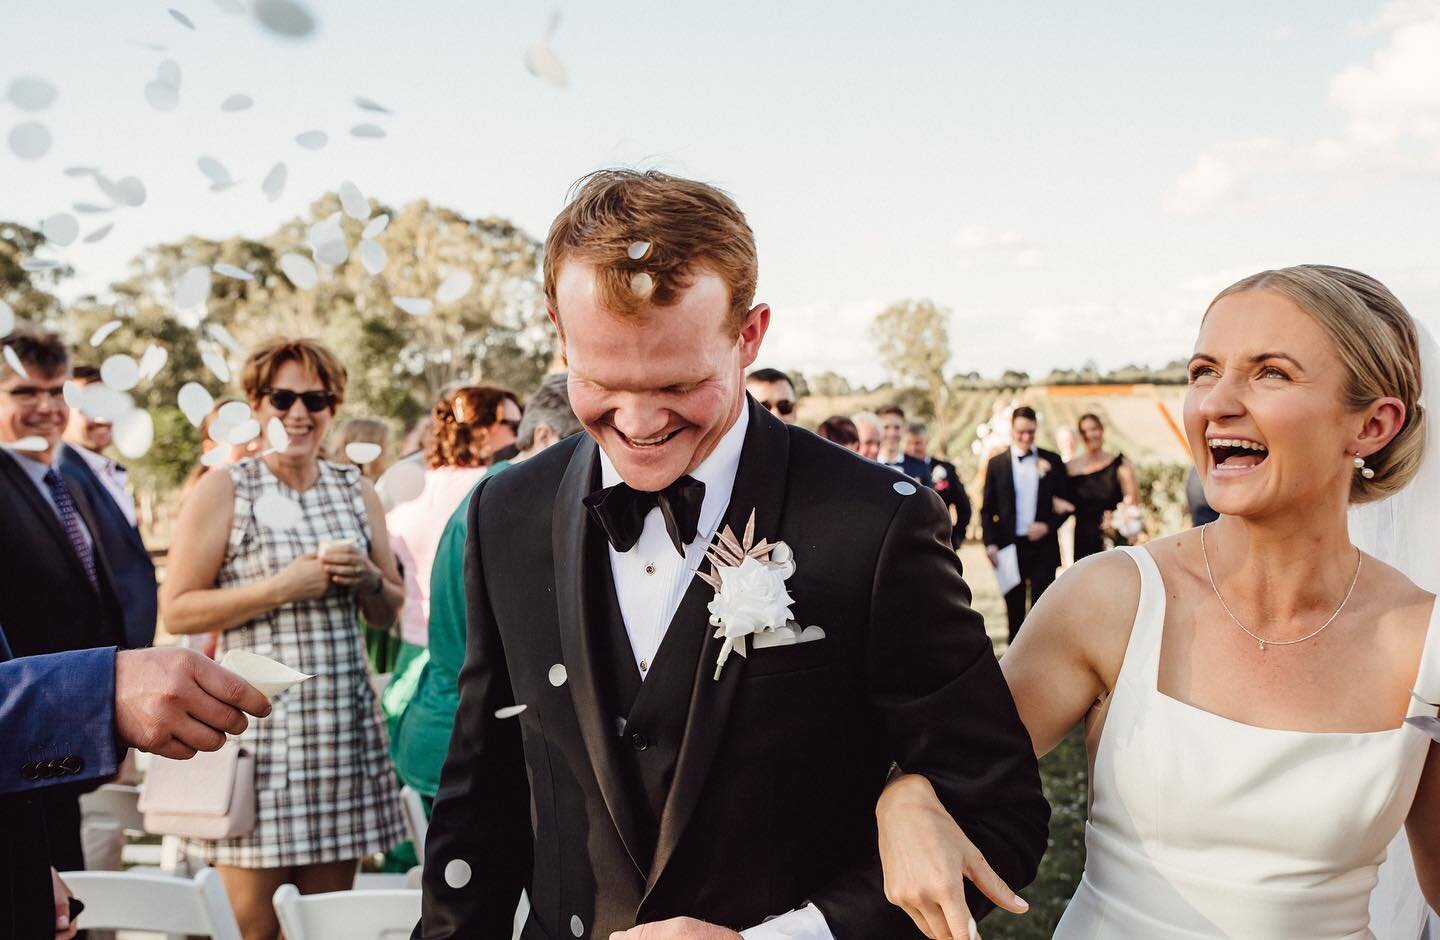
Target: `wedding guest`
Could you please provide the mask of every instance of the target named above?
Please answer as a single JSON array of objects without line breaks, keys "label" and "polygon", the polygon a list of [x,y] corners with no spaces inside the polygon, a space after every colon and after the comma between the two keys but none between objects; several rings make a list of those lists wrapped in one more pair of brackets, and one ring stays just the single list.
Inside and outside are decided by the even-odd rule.
[{"label": "wedding guest", "polygon": [[[458,677],[465,659],[466,639],[466,614],[464,576],[465,549],[468,532],[468,496],[451,514],[441,535],[431,571],[427,655],[414,692],[393,728],[391,754],[402,782],[416,790],[428,806],[436,794],[459,703]],[[516,442],[520,452],[513,461],[492,463],[485,475],[496,475],[512,463],[521,463],[581,429],[569,402],[566,373],[548,375],[526,405]]]},{"label": "wedding guest", "polygon": [[[154,639],[157,605],[157,585],[154,566],[137,525],[135,500],[128,489],[127,469],[103,453],[113,442],[113,423],[106,419],[93,417],[73,408],[55,462],[69,487],[84,491],[98,520],[97,534],[111,566],[111,571],[122,609],[127,648],[150,646]],[[82,388],[100,380],[99,369],[83,364],[72,369],[72,381]]]},{"label": "wedding guest", "polygon": [[798,398],[793,382],[785,372],[771,368],[762,368],[751,371],[746,377],[746,391],[766,409],[786,424],[793,424],[797,421]]},{"label": "wedding guest", "polygon": [[1197,468],[1193,464],[1187,476],[1186,488],[1187,507],[1193,526],[1200,526],[1218,520],[1220,514],[1211,508],[1206,500],[1202,479]]},{"label": "wedding guest", "polygon": [[[336,430],[327,452],[327,459],[338,464],[354,464],[358,466],[363,477],[373,484],[382,476],[389,463],[388,450],[390,432],[387,424],[380,419],[367,417],[353,417],[341,422]],[[362,464],[358,463],[347,454],[347,448],[351,443],[373,444],[380,448],[379,454],[373,459]]]},{"label": "wedding guest", "polygon": [[[57,454],[70,414],[62,390],[70,372],[70,353],[58,335],[22,326],[0,342],[23,367],[25,375],[7,365],[0,373],[0,561],[0,616],[13,654],[21,657],[100,647],[127,647],[124,613],[105,549],[101,519],[84,488],[73,485],[57,466]],[[37,812],[44,819],[49,855],[59,869],[84,869],[79,794],[93,785],[51,788],[41,799]]]},{"label": "wedding guest", "polygon": [[963,544],[965,534],[972,517],[972,505],[954,463],[930,456],[928,448],[928,425],[923,422],[911,422],[905,427],[904,450],[907,456],[923,462],[925,468],[923,481],[940,495],[952,519],[951,545],[957,549]]},{"label": "wedding guest", "polygon": [[817,427],[817,434],[823,438],[858,453],[862,452],[859,433],[853,420],[842,415],[835,415],[827,419]]},{"label": "wedding guest", "polygon": [[889,404],[881,407],[877,412],[880,432],[880,443],[876,460],[881,464],[895,468],[918,482],[924,482],[926,478],[926,469],[923,461],[909,456],[904,452],[903,439],[906,422],[905,411],[897,404]]},{"label": "wedding guest", "polygon": [[1011,447],[990,459],[986,471],[981,512],[983,538],[991,565],[1000,566],[1000,552],[1013,547],[1020,581],[1005,592],[1009,636],[1013,642],[1028,612],[1054,580],[1061,559],[1056,531],[1065,518],[1056,505],[1056,500],[1067,500],[1069,496],[1064,465],[1056,453],[1034,447],[1038,419],[1033,407],[1017,406],[1011,414]]},{"label": "wedding guest", "polygon": [[[1437,455],[1433,432],[1437,350],[1390,291],[1366,274],[1333,266],[1305,265],[1254,274],[1223,290],[1205,311],[1191,361],[1183,424],[1217,522],[1146,544],[1095,556],[1074,566],[1036,608],[1002,666],[1038,755],[1046,753],[1084,720],[1092,774],[1084,874],[1054,933],[1055,938],[1418,937],[1428,905],[1440,907],[1440,746],[1424,728],[1440,701],[1440,562],[1434,549]],[[963,887],[962,869],[983,870],[984,862],[917,778],[900,777],[878,810],[887,889],[909,912],[951,906]],[[1356,547],[1352,533],[1395,566]]]},{"label": "wedding guest", "polygon": [[1136,525],[1141,522],[1137,483],[1133,467],[1123,455],[1106,451],[1104,445],[1104,424],[1096,414],[1086,413],[1076,423],[1085,449],[1066,465],[1071,502],[1075,505],[1074,556],[1076,561],[1106,549],[1106,535],[1126,545],[1138,532]]},{"label": "wedding guest", "polygon": [[869,460],[878,460],[881,441],[880,419],[874,412],[863,411],[850,416],[856,427],[859,440],[859,454]]},{"label": "wedding guest", "polygon": [[252,833],[220,841],[185,840],[185,854],[206,859],[218,868],[246,939],[275,938],[278,929],[271,898],[280,884],[295,883],[303,894],[349,889],[360,857],[389,848],[404,836],[396,783],[387,758],[383,732],[355,624],[358,612],[377,627],[393,623],[404,599],[378,498],[357,468],[320,460],[321,443],[344,396],[347,373],[337,356],[314,340],[282,338],[263,343],[248,354],[240,373],[241,384],[261,426],[280,418],[289,436],[288,448],[225,465],[199,479],[175,527],[160,609],[168,631],[180,635],[220,630],[220,652],[240,648],[269,656],[315,677],[284,694],[271,718],[248,729],[238,740],[255,755],[256,824]]}]

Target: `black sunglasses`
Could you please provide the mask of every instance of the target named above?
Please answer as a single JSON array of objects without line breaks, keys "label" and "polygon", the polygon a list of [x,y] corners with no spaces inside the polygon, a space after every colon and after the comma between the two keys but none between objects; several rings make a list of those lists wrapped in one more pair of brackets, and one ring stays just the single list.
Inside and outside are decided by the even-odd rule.
[{"label": "black sunglasses", "polygon": [[335,394],[328,391],[316,391],[298,392],[287,389],[264,388],[260,390],[261,396],[267,398],[272,406],[280,412],[288,412],[293,406],[297,399],[303,402],[305,409],[311,413],[316,413],[329,409],[335,402]]},{"label": "black sunglasses", "polygon": [[761,401],[760,404],[766,409],[772,411],[784,416],[788,416],[794,411],[796,404],[793,400],[782,399],[774,402],[768,401]]}]

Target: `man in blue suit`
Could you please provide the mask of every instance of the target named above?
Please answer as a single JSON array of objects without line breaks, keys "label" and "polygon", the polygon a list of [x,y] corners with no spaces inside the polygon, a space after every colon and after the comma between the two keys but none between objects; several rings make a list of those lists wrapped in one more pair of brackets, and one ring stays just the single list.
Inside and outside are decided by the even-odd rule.
[{"label": "man in blue suit", "polygon": [[[88,415],[72,407],[55,463],[71,488],[83,491],[97,519],[97,535],[107,559],[123,617],[125,646],[136,649],[153,643],[157,609],[157,585],[154,566],[137,527],[134,498],[126,489],[126,469],[102,453],[113,443],[113,424],[108,420]],[[77,365],[72,369],[71,380],[82,387],[100,380],[99,370],[87,365]]]},{"label": "man in blue suit", "polygon": [[66,896],[53,871],[47,848],[46,816],[34,801],[51,786],[102,781],[116,772],[119,756],[128,744],[175,759],[187,759],[200,750],[218,750],[228,733],[239,734],[248,725],[244,712],[261,718],[271,710],[264,696],[237,676],[195,652],[178,648],[120,651],[113,647],[77,650],[12,659],[4,628],[0,625],[0,939],[61,936],[69,929]]}]

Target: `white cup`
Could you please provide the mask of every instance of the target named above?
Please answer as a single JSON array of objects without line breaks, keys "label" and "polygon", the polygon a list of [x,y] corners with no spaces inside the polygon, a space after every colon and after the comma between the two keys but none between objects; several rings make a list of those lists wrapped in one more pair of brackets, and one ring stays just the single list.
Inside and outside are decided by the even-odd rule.
[{"label": "white cup", "polygon": [[339,539],[327,539],[320,542],[318,554],[321,560],[326,559],[327,553],[336,548],[344,546],[349,547],[357,547],[357,540],[353,538],[341,538]]}]

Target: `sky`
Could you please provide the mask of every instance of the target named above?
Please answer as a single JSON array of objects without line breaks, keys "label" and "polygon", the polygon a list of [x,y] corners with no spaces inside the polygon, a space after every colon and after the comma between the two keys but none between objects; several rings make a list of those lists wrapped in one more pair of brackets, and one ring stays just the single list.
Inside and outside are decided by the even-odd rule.
[{"label": "sky", "polygon": [[[0,97],[0,136],[27,119],[44,122],[55,138],[49,154],[27,162],[0,145],[0,217],[32,225],[79,202],[104,202],[91,180],[62,173],[77,164],[144,181],[145,205],[81,218],[84,233],[113,221],[106,239],[54,252],[78,271],[61,296],[104,292],[144,246],[187,236],[265,235],[346,180],[390,206],[424,198],[471,216],[504,215],[541,239],[575,179],[603,165],[654,167],[716,183],[736,197],[756,233],[760,259],[759,297],[775,311],[760,363],[873,383],[885,376],[866,331],[873,316],[893,301],[928,297],[952,311],[950,370],[997,375],[1003,370],[1166,362],[1189,355],[1200,314],[1219,288],[1265,267],[1313,261],[1353,266],[1383,279],[1416,315],[1440,333],[1440,1],[1216,0],[1203,4],[1010,2],[727,2],[528,3],[487,0],[300,0],[318,25],[302,40],[269,33],[235,0],[0,0],[0,94],[18,76],[42,77],[60,88],[54,106],[32,115]],[[569,86],[557,89],[529,73],[523,61],[557,10],[560,22],[547,44],[568,70]],[[181,67],[180,106],[164,113],[146,104],[145,87],[167,57]],[[220,160],[240,183],[215,194],[196,164],[202,155]],[[259,183],[277,161],[290,171],[284,196],[271,203]],[[330,134],[324,150],[303,150],[293,137],[313,128]],[[255,99],[250,111],[223,113],[219,102],[239,92]],[[384,140],[354,139],[348,129],[363,122],[383,125]],[[370,115],[352,103],[362,95],[395,112]],[[189,30],[168,13],[173,6],[195,25]]]}]

